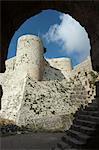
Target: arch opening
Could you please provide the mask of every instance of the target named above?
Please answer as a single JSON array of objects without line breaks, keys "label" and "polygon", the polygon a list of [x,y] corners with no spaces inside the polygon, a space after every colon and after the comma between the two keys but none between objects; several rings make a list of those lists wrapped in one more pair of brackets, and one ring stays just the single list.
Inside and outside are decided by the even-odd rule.
[{"label": "arch opening", "polygon": [[[85,67],[87,66],[87,69],[90,70],[92,69],[90,56],[90,52],[91,48],[89,36],[84,27],[81,26],[79,22],[74,19],[73,17],[68,14],[62,13],[58,11],[50,9],[43,11],[37,15],[34,16],[26,20],[15,33],[11,41],[9,48],[8,59],[11,55],[15,55],[16,51],[17,40],[20,36],[25,35],[27,36],[28,34],[31,35],[33,34],[39,37],[43,42],[45,48],[46,46],[47,51],[44,55],[45,60],[47,61],[46,66],[47,66],[43,75],[48,76],[49,71],[50,72],[51,72],[50,76],[56,75],[54,76],[56,77],[44,77],[48,80],[60,79],[61,80],[65,78],[65,77],[68,78],[69,79],[71,75],[68,77],[68,72],[74,71],[74,74],[78,72],[77,76],[74,75],[70,78],[74,80],[79,76],[80,76],[80,67],[82,67],[83,73],[84,71],[86,75],[86,71]],[[14,50],[14,53],[11,54],[11,50]],[[56,78],[57,74],[59,74],[59,78]],[[84,86],[88,86],[86,84],[86,80]],[[48,66],[49,62],[50,66]],[[49,67],[51,66],[52,68]]]},{"label": "arch opening", "polygon": [[10,43],[8,53],[8,58],[12,57],[16,55],[17,43],[18,37],[19,37],[26,34],[33,34],[40,37],[42,39],[44,46],[47,50],[48,51],[44,54],[45,58],[70,57],[72,58],[73,67],[74,66],[85,60],[90,54],[90,48],[91,50],[90,41],[88,35],[85,29],[80,24],[80,23],[70,16],[71,15],[65,14],[55,10],[49,9],[50,10],[45,10],[37,15],[30,18],[25,21],[19,28],[15,33]]},{"label": "arch opening", "polygon": [[[46,66],[44,70],[44,76],[43,80],[53,80],[57,79],[61,80],[65,78],[75,80],[76,78],[76,74],[78,73],[77,77],[78,75],[79,77],[82,71],[86,74],[86,69],[91,71],[92,67],[91,65],[90,52],[91,47],[90,45],[90,41],[88,37],[88,33],[86,32],[85,28],[81,26],[79,22],[74,19],[73,17],[68,14],[62,13],[55,10],[49,9],[50,10],[45,10],[37,15],[30,18],[25,21],[16,32],[12,39],[11,43],[9,47],[9,51],[14,50],[14,56],[15,54],[16,47],[17,43],[17,39],[21,36],[24,35],[28,36],[28,34],[33,34],[39,37],[43,42],[45,48],[46,46],[47,51],[44,55],[45,60],[47,61],[44,65]],[[74,74],[72,77],[71,73],[73,69]],[[90,83],[86,80],[84,86],[86,86],[87,88],[86,82]],[[11,56],[9,52],[8,57]],[[58,73],[58,78],[57,76]]]},{"label": "arch opening", "polygon": [[[91,40],[92,46],[91,56],[92,58],[93,66],[95,70],[99,71],[99,67],[98,63],[99,61],[98,57],[99,51],[97,51],[99,43],[98,40],[99,39],[98,37],[96,41],[96,33],[98,33],[99,32],[98,28],[99,23],[98,19],[99,21],[99,7],[98,2],[92,2],[88,3],[87,2],[82,3],[82,2],[78,4],[79,3],[71,3],[70,1],[68,5],[68,2],[63,2],[63,5],[58,4],[55,3],[57,2],[54,3],[49,6],[49,4],[47,5],[43,3],[43,5],[38,5],[38,8],[36,6],[36,10],[33,10],[33,12],[37,12],[37,8],[39,11],[41,8],[56,8],[63,11],[64,12],[68,11],[68,12],[72,11],[73,12],[73,16],[77,16],[78,20],[81,20],[83,25],[83,21],[84,21],[84,25],[85,25],[88,32],[89,33],[90,33]],[[16,29],[14,28],[19,25],[16,23],[15,27],[14,26],[12,31],[16,31],[14,30]],[[7,29],[8,30],[7,34],[9,32],[8,28],[6,29],[5,27],[5,32],[3,33],[6,33]],[[30,10],[27,14],[32,15],[31,14],[32,14]],[[99,91],[97,87],[97,95],[99,97],[98,91]],[[95,20],[93,21],[92,22],[92,17],[94,18],[95,16]],[[22,19],[24,20],[24,16],[26,16],[26,14],[24,14]],[[7,37],[11,37],[12,34],[10,33],[11,34]],[[16,9],[17,8],[18,8],[15,4],[14,3]],[[85,76],[87,76],[87,73],[85,73]],[[12,27],[11,24],[10,22],[10,27]],[[39,6],[41,6],[40,9],[39,8]],[[98,84],[97,86],[98,88],[99,87]],[[64,5],[65,4],[67,3],[67,5]],[[22,7],[19,8],[22,8],[23,6],[22,4]],[[4,26],[6,24],[5,22]],[[6,34],[4,34],[5,37]],[[20,15],[22,18],[21,14]],[[87,81],[86,84],[87,86]],[[86,6],[87,3],[87,7]],[[28,13],[30,12],[30,14]],[[5,41],[7,41],[6,39]],[[80,73],[79,71],[78,73]],[[44,7],[43,6],[44,4]],[[12,9],[11,10],[12,12]],[[87,14],[89,15],[86,15]],[[89,91],[88,92],[89,94]]]},{"label": "arch opening", "polygon": [[[99,22],[98,21],[99,11],[98,2],[61,2],[61,5],[60,2],[47,2],[43,4],[41,1],[39,5],[38,6],[38,2],[29,2],[29,6],[27,1],[24,4],[24,9],[22,2],[2,2],[2,7],[5,8],[1,10],[7,9],[6,10],[5,14],[4,12],[1,14],[7,16],[8,13],[10,15],[1,22],[3,27],[4,27],[2,31],[2,50],[3,50],[1,63],[2,63],[1,73],[2,71],[3,73],[5,68],[4,64],[4,60],[5,61],[7,57],[8,47],[9,42],[15,30],[17,30],[21,23],[25,21],[27,17],[28,18],[31,17],[31,16],[41,12],[44,8],[44,10],[49,9],[54,9],[60,11],[64,13],[68,13],[69,14],[78,20],[86,29],[89,34],[91,41],[92,48],[91,53],[91,57],[92,65],[94,70],[99,71],[98,62],[99,61],[98,56],[98,37],[97,39],[98,31],[98,26]],[[12,23],[10,22],[11,18],[14,18],[14,22]],[[33,5],[35,5],[35,9],[32,8]],[[95,16],[94,22],[92,18],[92,17],[94,18]],[[15,16],[17,15],[18,16],[20,16],[20,18]],[[10,5],[7,7],[5,6]],[[8,22],[9,26],[7,24]],[[19,6],[20,4],[20,8]],[[27,12],[26,10],[27,8]],[[10,31],[9,29],[10,27]],[[5,36],[6,34],[6,38]]]}]

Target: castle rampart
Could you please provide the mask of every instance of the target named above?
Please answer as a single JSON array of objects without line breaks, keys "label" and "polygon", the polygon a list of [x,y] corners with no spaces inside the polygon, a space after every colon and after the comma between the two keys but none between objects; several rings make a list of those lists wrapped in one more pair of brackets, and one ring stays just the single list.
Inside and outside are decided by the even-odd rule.
[{"label": "castle rampart", "polygon": [[[86,105],[92,97],[94,93],[94,85],[92,86],[88,82],[93,80],[90,75],[90,71],[92,71],[90,60],[89,58],[83,62],[72,69],[71,60],[68,58],[47,59],[47,62],[43,57],[43,46],[41,40],[37,37],[33,35],[24,35],[18,39],[18,44],[16,57],[10,59],[6,61],[6,72],[1,74],[0,75],[0,83],[3,89],[2,104],[0,112],[1,117],[7,119],[12,120],[18,125],[22,125],[26,126],[27,125],[33,129],[39,130],[43,129],[56,131],[65,128],[67,129],[71,123],[71,120],[69,116],[77,110],[81,105],[81,104]],[[66,79],[69,78],[69,80]]]}]

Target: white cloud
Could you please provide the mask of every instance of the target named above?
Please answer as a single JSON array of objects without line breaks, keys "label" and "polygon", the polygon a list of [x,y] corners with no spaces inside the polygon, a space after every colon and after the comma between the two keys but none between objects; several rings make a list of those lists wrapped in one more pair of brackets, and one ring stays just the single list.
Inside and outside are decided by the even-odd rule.
[{"label": "white cloud", "polygon": [[75,51],[79,57],[79,60],[82,61],[90,54],[90,43],[89,41],[87,32],[85,30],[77,21],[67,14],[63,14],[59,17],[61,21],[61,23],[59,24],[55,24],[51,26],[50,27],[48,31],[48,32],[42,37],[46,39],[48,43],[52,42],[56,42],[57,44],[61,45],[63,50],[67,52],[69,54],[73,54]]}]

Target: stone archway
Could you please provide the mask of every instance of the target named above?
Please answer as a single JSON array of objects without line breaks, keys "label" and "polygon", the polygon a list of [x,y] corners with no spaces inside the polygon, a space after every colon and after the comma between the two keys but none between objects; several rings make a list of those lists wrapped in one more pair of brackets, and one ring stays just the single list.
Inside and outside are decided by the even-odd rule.
[{"label": "stone archway", "polygon": [[[99,49],[98,51],[99,45],[99,2],[94,0],[93,1],[89,0],[91,1],[78,2],[68,1],[51,1],[47,2],[49,1],[42,2],[44,1],[36,2],[28,1],[30,2],[15,1],[17,2],[11,1],[2,1],[1,4],[2,5],[1,10],[2,14],[1,15],[1,26],[2,28],[0,36],[0,41],[2,45],[2,51],[0,63],[1,63],[0,67],[0,72],[4,72],[5,70],[5,61],[7,57],[8,47],[11,39],[14,33],[24,21],[32,16],[41,12],[42,10],[47,9],[53,9],[66,13],[70,14],[72,16],[80,22],[82,26],[84,26],[89,35],[89,37],[91,41],[91,47],[92,47],[91,51],[91,55],[92,65],[94,70],[99,71]],[[96,89],[97,95],[97,100],[99,97],[99,81],[97,84],[97,91]],[[98,127],[96,130],[96,133],[98,133],[99,131]]]},{"label": "stone archway", "polygon": [[47,1],[43,2],[43,1],[38,2],[34,1],[35,2],[29,1],[30,2],[24,1],[25,2],[19,1],[2,1],[1,4],[1,27],[2,27],[1,34],[1,38],[0,38],[2,46],[2,52],[1,56],[2,56],[0,72],[4,72],[5,70],[5,68],[4,63],[7,57],[8,47],[11,39],[14,33],[25,20],[30,17],[41,12],[42,10],[47,9],[55,9],[62,12],[70,14],[72,16],[80,22],[82,26],[84,26],[89,35],[91,42],[91,48],[92,46],[91,55],[92,65],[94,70],[99,71],[99,58],[98,60],[99,54],[98,48],[99,46],[99,41],[98,43],[99,37],[99,2],[97,1],[86,1],[80,2],[60,1]]}]

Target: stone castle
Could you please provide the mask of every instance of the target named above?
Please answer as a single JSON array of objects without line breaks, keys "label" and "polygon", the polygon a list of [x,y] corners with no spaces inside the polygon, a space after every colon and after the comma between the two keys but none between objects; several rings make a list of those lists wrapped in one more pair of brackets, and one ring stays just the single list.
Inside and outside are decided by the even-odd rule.
[{"label": "stone castle", "polygon": [[91,64],[90,56],[85,61],[78,65],[73,69],[72,64],[70,58],[61,58],[47,59],[45,60],[43,56],[44,50],[43,44],[40,38],[34,35],[24,35],[18,39],[17,50],[16,56],[6,61],[6,69],[5,73],[0,73],[0,83],[3,88],[3,95],[1,101],[1,108],[0,112],[1,118],[12,120],[19,126],[26,126],[35,130],[47,130],[54,131],[58,130],[68,129],[72,122],[73,115],[79,108],[82,104],[84,106],[91,102],[91,99],[94,97],[95,93],[94,81],[96,80],[97,76],[96,72],[93,72]]}]

